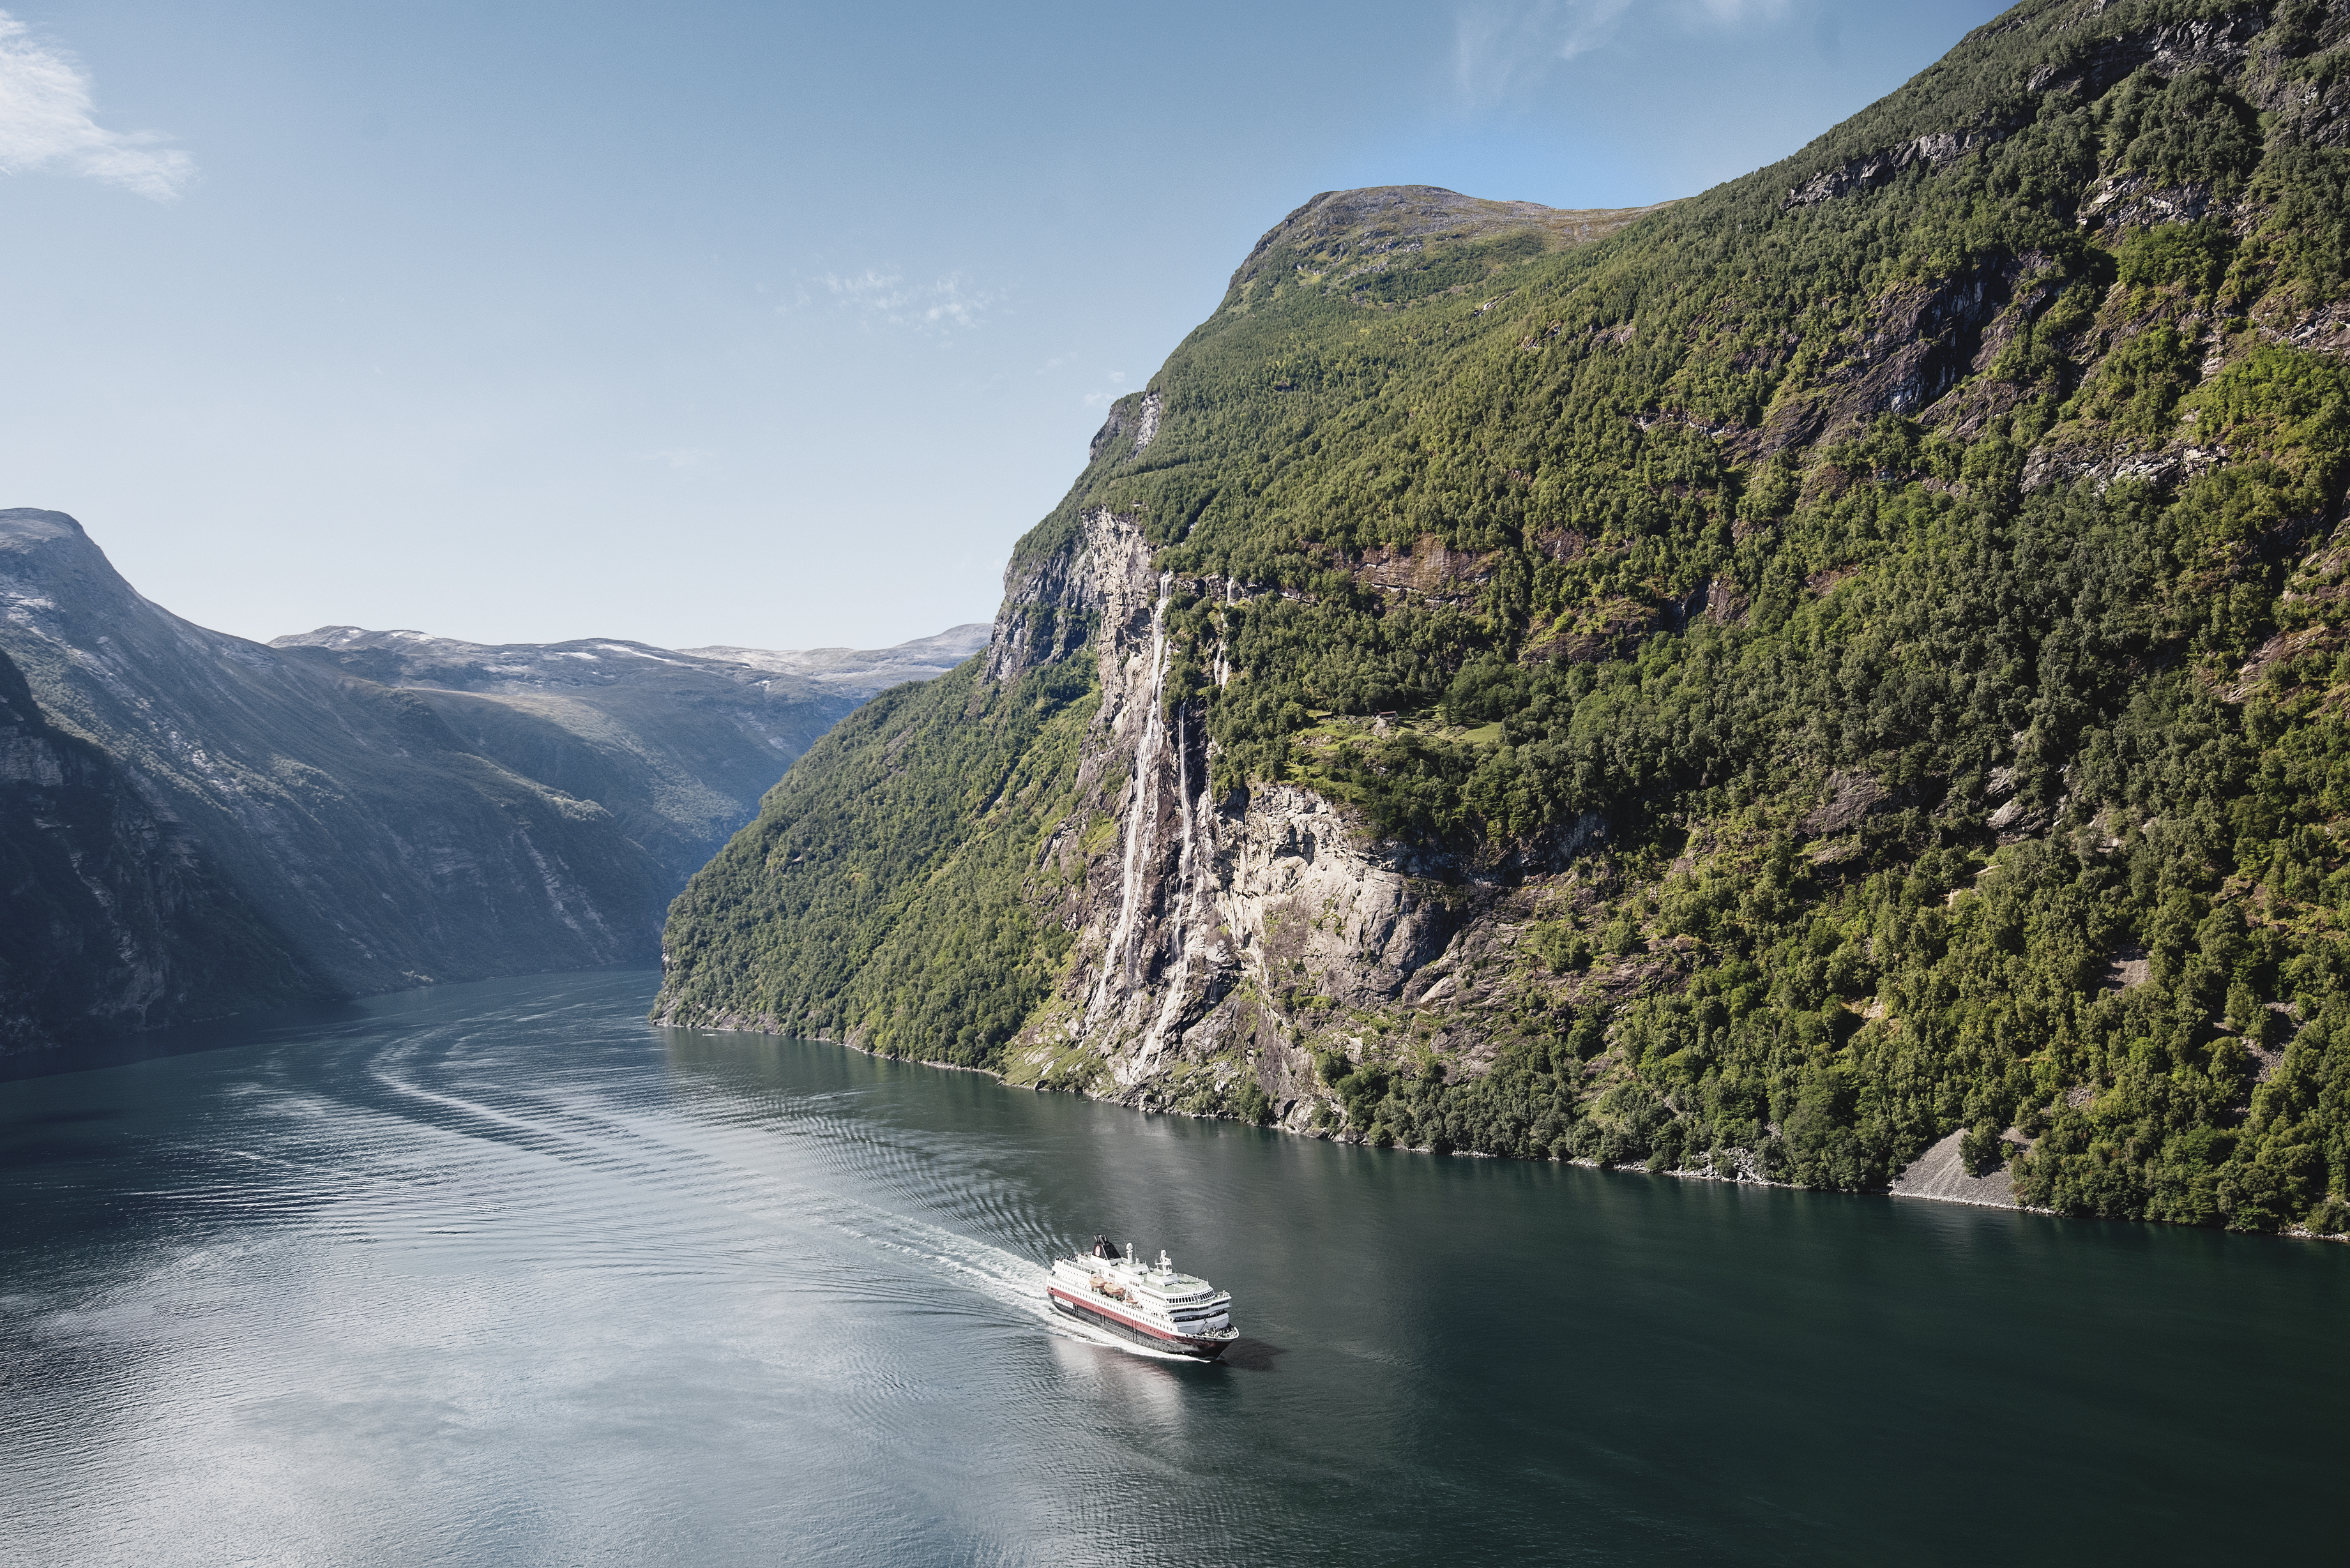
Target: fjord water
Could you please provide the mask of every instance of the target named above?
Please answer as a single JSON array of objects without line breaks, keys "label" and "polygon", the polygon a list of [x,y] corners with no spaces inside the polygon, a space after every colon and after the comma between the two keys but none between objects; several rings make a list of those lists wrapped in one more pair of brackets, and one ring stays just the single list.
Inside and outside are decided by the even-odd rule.
[{"label": "fjord water", "polygon": [[[0,1085],[0,1556],[27,1562],[1054,1563],[1935,1562],[2331,1554],[2344,1469],[2350,1248],[1341,1147],[1006,1089],[985,1077],[871,1059],[828,1044],[655,1030],[642,1022],[654,977],[610,971],[442,988],[217,1034],[200,1050]],[[1159,1360],[1074,1337],[1042,1308],[1044,1260],[1102,1229],[1233,1289],[1243,1341],[1222,1367]]]}]

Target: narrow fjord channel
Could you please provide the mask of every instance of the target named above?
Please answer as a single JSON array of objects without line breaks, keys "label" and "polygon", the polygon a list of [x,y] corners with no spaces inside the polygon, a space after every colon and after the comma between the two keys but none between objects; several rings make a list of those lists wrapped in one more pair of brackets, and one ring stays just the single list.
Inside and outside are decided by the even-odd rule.
[{"label": "narrow fjord channel", "polygon": [[[1353,1148],[1040,1095],[811,1043],[650,1029],[651,975],[603,971],[415,992],[177,1054],[0,1085],[0,1558],[30,1563],[1095,1563],[2165,1561],[2333,1552],[2345,1466],[2350,1248]],[[1102,1230],[1232,1288],[1243,1340],[1227,1366],[1159,1361],[1073,1338],[1043,1308],[1045,1260]]]}]

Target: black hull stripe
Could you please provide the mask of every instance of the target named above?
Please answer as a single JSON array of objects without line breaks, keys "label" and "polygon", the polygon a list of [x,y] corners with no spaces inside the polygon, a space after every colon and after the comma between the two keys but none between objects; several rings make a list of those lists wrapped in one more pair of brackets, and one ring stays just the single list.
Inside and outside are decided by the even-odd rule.
[{"label": "black hull stripe", "polygon": [[1175,1352],[1193,1358],[1211,1360],[1220,1358],[1227,1346],[1222,1342],[1199,1343],[1180,1338],[1157,1334],[1135,1327],[1113,1316],[1053,1293],[1049,1299],[1056,1309],[1108,1330],[1124,1338],[1149,1348]]}]

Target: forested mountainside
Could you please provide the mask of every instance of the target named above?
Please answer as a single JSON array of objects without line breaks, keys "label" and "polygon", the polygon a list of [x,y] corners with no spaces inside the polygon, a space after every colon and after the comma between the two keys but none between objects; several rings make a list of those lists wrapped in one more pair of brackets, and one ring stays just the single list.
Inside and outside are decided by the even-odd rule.
[{"label": "forested mountainside", "polygon": [[8,744],[9,943],[0,956],[0,1042],[29,1046],[244,1010],[301,996],[364,993],[434,981],[652,959],[663,909],[689,873],[752,815],[760,794],[806,744],[885,679],[934,670],[959,648],[814,656],[809,672],[612,642],[502,649],[340,628],[270,648],[192,626],[135,594],[72,518],[51,511],[0,511],[0,648],[26,685]]},{"label": "forested mountainside", "polygon": [[1781,163],[1582,243],[1565,222],[1418,187],[1320,196],[1272,230],[1146,390],[1115,408],[1068,498],[1017,546],[989,652],[947,679],[877,701],[815,746],[671,910],[660,1017],[824,1035],[1153,1106],[1245,1116],[1354,1139],[1866,1189],[1951,1138],[1977,1174],[2006,1168],[2018,1200],[2066,1212],[2336,1233],[2350,1229],[2349,541],[2340,532],[2350,444],[2350,4],[2026,0],[1904,88]]}]

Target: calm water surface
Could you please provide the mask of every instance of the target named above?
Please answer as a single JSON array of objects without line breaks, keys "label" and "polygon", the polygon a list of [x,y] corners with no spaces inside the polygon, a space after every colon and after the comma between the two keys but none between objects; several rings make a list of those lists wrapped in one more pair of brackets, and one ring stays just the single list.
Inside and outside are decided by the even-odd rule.
[{"label": "calm water surface", "polygon": [[[439,988],[163,1057],[0,1085],[0,1559],[34,1563],[1504,1563],[2339,1560],[2350,1392],[2350,1249],[1345,1147],[1030,1094],[816,1044],[650,1029],[650,975],[602,973]],[[1233,1289],[1244,1341],[1223,1367],[1161,1361],[1074,1337],[1042,1307],[1045,1260],[1103,1229]]]}]

